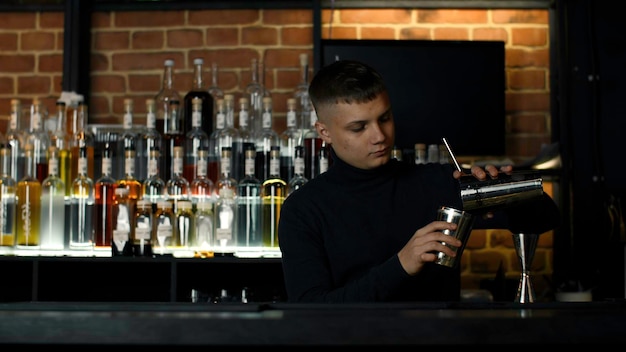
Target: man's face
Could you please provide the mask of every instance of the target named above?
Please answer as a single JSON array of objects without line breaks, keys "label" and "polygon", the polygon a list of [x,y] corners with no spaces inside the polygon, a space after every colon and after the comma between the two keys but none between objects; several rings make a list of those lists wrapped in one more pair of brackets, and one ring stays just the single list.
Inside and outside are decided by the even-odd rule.
[{"label": "man's face", "polygon": [[381,166],[389,161],[395,137],[394,123],[388,94],[384,93],[379,95],[372,101],[364,103],[355,103],[349,104],[343,103],[320,106],[316,111],[319,118],[316,127],[321,138],[328,144],[332,144],[333,149],[339,158],[352,166],[362,169],[371,169]]}]

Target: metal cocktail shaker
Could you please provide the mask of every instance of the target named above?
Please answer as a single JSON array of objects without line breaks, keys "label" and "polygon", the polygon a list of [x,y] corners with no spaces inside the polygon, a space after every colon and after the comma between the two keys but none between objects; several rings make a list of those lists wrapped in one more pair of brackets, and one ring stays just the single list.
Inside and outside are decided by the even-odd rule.
[{"label": "metal cocktail shaker", "polygon": [[535,172],[515,172],[511,174],[501,173],[496,179],[482,180],[478,180],[472,176],[462,176],[460,180],[461,196],[463,203],[463,209],[473,213],[479,213],[502,209],[519,203],[537,198],[543,196],[543,182],[541,176]]}]

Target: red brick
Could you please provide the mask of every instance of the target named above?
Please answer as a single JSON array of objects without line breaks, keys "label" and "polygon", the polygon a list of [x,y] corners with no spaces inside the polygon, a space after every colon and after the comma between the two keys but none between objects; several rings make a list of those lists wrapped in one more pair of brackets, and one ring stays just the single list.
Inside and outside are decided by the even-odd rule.
[{"label": "red brick", "polygon": [[55,34],[51,32],[28,32],[22,34],[20,39],[21,41],[21,50],[26,51],[42,51],[55,49]]},{"label": "red brick", "polygon": [[117,31],[115,32],[98,32],[93,35],[93,46],[95,50],[122,50],[130,48],[130,40],[128,31]]},{"label": "red brick", "polygon": [[361,39],[395,39],[395,31],[393,28],[375,27],[370,27],[366,28],[361,28]]},{"label": "red brick", "polygon": [[224,9],[222,10],[202,10],[189,12],[189,24],[194,25],[219,26],[220,25],[247,25],[257,23],[260,21],[262,11],[254,9],[238,9],[234,10]]},{"label": "red brick", "polygon": [[470,24],[477,23],[486,23],[488,19],[487,12],[483,10],[463,9],[439,9],[433,10],[427,9],[417,10],[417,22],[420,23],[466,23]]},{"label": "red brick", "polygon": [[419,40],[423,40],[432,39],[431,36],[431,30],[426,28],[405,28],[400,30],[400,39]]},{"label": "red brick", "polygon": [[513,28],[511,31],[511,45],[533,47],[546,46],[548,43],[548,33],[547,28]]},{"label": "red brick", "polygon": [[497,24],[507,24],[520,23],[527,24],[531,23],[536,24],[549,24],[549,14],[548,10],[537,10],[533,9],[529,10],[509,9],[495,9],[491,10],[492,16],[492,21]]},{"label": "red brick", "polygon": [[548,49],[536,49],[532,50],[524,49],[506,49],[505,56],[505,65],[509,68],[538,67],[549,68],[550,58]]},{"label": "red brick", "polygon": [[548,111],[550,107],[550,92],[520,92],[518,93],[506,93],[506,109],[507,113],[521,111]]},{"label": "red brick", "polygon": [[487,242],[487,231],[483,229],[474,229],[471,233],[467,241],[466,246],[466,250],[485,249]]},{"label": "red brick", "polygon": [[185,21],[185,11],[133,11],[127,12],[121,11],[115,13],[114,24],[116,28],[133,27],[175,27],[184,25]]},{"label": "red brick", "polygon": [[62,29],[64,26],[64,12],[40,12],[39,23],[41,28],[49,29],[50,28],[58,28]]},{"label": "red brick", "polygon": [[516,90],[533,89],[531,90],[542,89],[546,89],[547,85],[547,72],[543,70],[538,70],[531,69],[527,70],[510,70],[508,76],[508,83],[509,89]]},{"label": "red brick", "polygon": [[164,47],[164,41],[165,35],[162,30],[156,30],[154,31],[137,31],[132,33],[131,38],[131,48],[136,49],[159,49]]},{"label": "red brick", "polygon": [[344,9],[339,14],[340,21],[344,24],[361,24],[366,23],[371,24],[392,23],[396,25],[412,23],[411,9]]},{"label": "red brick", "polygon": [[38,68],[39,72],[51,72],[49,73],[62,72],[63,70],[63,54],[48,54],[46,55],[40,55]]},{"label": "red brick", "polygon": [[312,46],[313,38],[313,31],[311,27],[300,28],[292,27],[283,28],[280,32],[281,36],[281,45],[301,45]]},{"label": "red brick", "polygon": [[37,76],[22,77],[18,77],[17,82],[17,88],[18,94],[28,94],[45,95],[50,93],[52,84],[50,76],[37,75]]},{"label": "red brick", "polygon": [[20,72],[34,72],[35,68],[35,59],[34,55],[21,55],[0,55],[0,66],[4,72],[13,72],[11,73]]},{"label": "red brick", "polygon": [[95,12],[92,14],[91,23],[92,31],[96,29],[109,28],[112,26],[111,22],[112,12]]},{"label": "red brick", "polygon": [[0,33],[0,51],[4,52],[11,51],[16,51],[18,48],[18,35],[15,33]]},{"label": "red brick", "polygon": [[[15,93],[15,81],[13,77],[0,76],[0,94],[5,95],[14,95]],[[10,104],[4,104],[0,105],[0,114],[8,114],[10,110]],[[7,105],[6,112],[4,112],[4,105]]]},{"label": "red brick", "polygon": [[107,56],[100,54],[92,52],[90,59],[91,71],[93,72],[108,71],[109,69],[109,60]]},{"label": "red brick", "polygon": [[508,32],[503,28],[477,28],[472,30],[472,39],[475,40],[501,41],[507,42],[508,38]]},{"label": "red brick", "polygon": [[349,26],[333,27],[331,31],[328,26],[323,26],[322,35],[322,39],[356,39],[357,35],[357,28],[353,26]]},{"label": "red brick", "polygon": [[174,59],[174,72],[175,72],[184,65],[184,57],[183,53],[177,52],[171,52],[159,51],[161,52],[144,53],[140,52],[134,53],[121,53],[112,55],[112,69],[115,71],[134,70],[163,69],[163,64],[166,59]]},{"label": "red brick", "polygon": [[182,29],[180,30],[170,30],[166,32],[166,43],[167,47],[174,48],[193,48],[205,45],[204,42],[203,34],[202,30],[192,29]]},{"label": "red brick", "polygon": [[101,93],[105,92],[108,93],[123,93],[127,91],[124,77],[119,75],[92,75],[91,81],[91,85],[93,90]]},{"label": "red brick", "polygon": [[2,30],[21,29],[34,29],[36,26],[36,20],[37,12],[0,12],[0,23],[2,23]]},{"label": "red brick", "polygon": [[306,24],[313,22],[313,11],[309,9],[281,9],[277,10],[267,9],[263,11],[263,23],[270,25],[275,25]]},{"label": "red brick", "polygon": [[209,46],[213,45],[216,46],[236,46],[239,42],[238,28],[206,28],[206,45]]},{"label": "red brick", "polygon": [[447,28],[435,28],[433,31],[433,39],[438,40],[469,40],[469,30],[462,28],[453,28],[449,27]]},{"label": "red brick", "polygon": [[247,45],[273,45],[278,44],[277,35],[277,29],[273,28],[255,27],[250,27],[246,28],[243,28],[241,36],[242,38],[242,44]]}]

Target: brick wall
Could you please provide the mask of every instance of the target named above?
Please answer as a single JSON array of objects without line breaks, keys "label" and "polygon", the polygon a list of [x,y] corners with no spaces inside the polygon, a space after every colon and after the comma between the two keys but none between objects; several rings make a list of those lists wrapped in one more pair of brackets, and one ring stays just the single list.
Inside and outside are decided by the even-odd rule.
[{"label": "brick wall", "polygon": [[[299,81],[299,53],[312,54],[313,16],[310,10],[251,10],[209,10],[150,12],[96,12],[92,18],[92,49],[90,74],[92,89],[89,123],[122,123],[123,98],[134,98],[138,125],[143,123],[144,102],[147,97],[153,97],[160,88],[163,61],[167,58],[175,59],[175,87],[183,95],[191,85],[194,57],[204,57],[206,69],[205,79],[209,80],[211,62],[217,62],[219,69],[219,84],[224,91],[239,96],[250,80],[250,64],[252,57],[262,60],[266,68],[264,84],[272,91],[276,113],[276,129],[279,133],[285,128],[284,113],[286,101]],[[342,9],[322,12],[322,37],[326,39],[375,39],[500,40],[505,41],[506,79],[506,125],[507,155],[514,160],[524,160],[537,155],[544,144],[550,143],[549,38],[548,10],[422,9]],[[41,98],[51,112],[62,90],[63,12],[0,13],[0,117],[8,115],[10,98],[21,98],[26,104],[34,97]],[[463,285],[468,288],[477,288],[484,278],[493,278],[501,263],[508,278],[519,278],[519,269],[510,232],[503,230],[474,230],[463,259]],[[552,273],[552,233],[541,236],[533,264],[538,293],[550,284],[543,279]]]}]

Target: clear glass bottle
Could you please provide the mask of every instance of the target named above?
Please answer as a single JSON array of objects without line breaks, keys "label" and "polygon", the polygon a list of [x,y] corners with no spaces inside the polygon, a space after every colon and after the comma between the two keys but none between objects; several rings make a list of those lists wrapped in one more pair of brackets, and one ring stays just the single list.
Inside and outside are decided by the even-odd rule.
[{"label": "clear glass bottle", "polygon": [[5,138],[8,146],[10,146],[10,175],[16,182],[22,179],[24,175],[24,170],[23,166],[25,161],[24,149],[25,139],[25,131],[21,128],[22,112],[22,105],[20,99],[11,99],[11,105],[10,118]]},{"label": "clear glass bottle", "polygon": [[148,163],[150,150],[155,149],[162,150],[162,137],[156,128],[156,104],[154,99],[148,98],[145,103],[146,105],[146,123],[145,128],[138,141],[138,146],[136,152],[136,156],[138,161],[135,176],[139,182],[143,182],[148,176]]},{"label": "clear glass bottle", "polygon": [[427,162],[426,144],[422,143],[417,143],[414,145],[415,155],[415,164],[426,164]]},{"label": "clear glass bottle", "polygon": [[129,194],[128,196],[130,204],[131,210],[131,214],[134,213],[134,207],[136,203],[142,196],[142,184],[135,176],[135,150],[131,148],[125,150],[124,156],[125,160],[124,167],[124,176],[116,181],[116,188],[125,188],[129,190]]},{"label": "clear glass bottle", "polygon": [[[125,165],[125,150],[130,149],[137,150],[138,144],[139,134],[134,126],[134,104],[132,99],[126,98],[124,101],[124,111],[123,116],[122,131],[121,135],[117,138],[115,152],[110,156],[114,162],[111,176],[115,179],[120,179],[124,177]],[[138,167],[138,160],[134,159],[136,170]]]},{"label": "clear glass bottle", "polygon": [[238,112],[238,129],[239,139],[233,142],[232,147],[233,160],[237,160],[233,164],[233,169],[237,169],[236,174],[240,175],[237,180],[245,176],[245,153],[249,146],[255,147],[255,137],[252,132],[249,125],[249,101],[247,97],[239,97]]},{"label": "clear glass bottle", "polygon": [[133,252],[131,239],[132,235],[132,230],[134,227],[132,222],[134,218],[129,197],[129,190],[125,188],[116,188],[114,192],[113,203],[111,210],[112,227],[113,227],[110,245],[112,256],[132,256]]},{"label": "clear glass bottle", "polygon": [[253,145],[249,145],[245,154],[245,176],[237,183],[237,243],[239,247],[263,247],[262,226],[261,189],[262,182],[255,176],[255,166],[256,150]]},{"label": "clear glass bottle", "polygon": [[178,210],[178,203],[181,201],[190,199],[190,186],[188,181],[183,176],[183,167],[184,151],[182,146],[176,146],[173,151],[173,174],[171,178],[167,180],[165,189],[166,191],[166,198],[173,203],[173,210],[176,214]]},{"label": "clear glass bottle", "polygon": [[257,133],[256,146],[257,151],[256,164],[255,166],[258,179],[263,180],[267,179],[269,177],[270,159],[270,154],[272,147],[280,147],[280,143],[279,136],[274,129],[273,122],[273,113],[272,98],[268,97],[263,97],[262,122],[261,130]]},{"label": "clear glass bottle", "polygon": [[71,193],[71,184],[73,180],[71,177],[71,149],[70,151],[71,135],[67,132],[66,111],[66,103],[62,101],[57,101],[56,104],[57,111],[56,116],[57,121],[56,128],[51,135],[51,145],[56,147],[58,154],[58,174],[65,186],[65,199],[69,200]]},{"label": "clear glass bottle", "polygon": [[213,212],[213,204],[206,202],[196,204],[196,208],[194,222],[195,223],[193,240],[191,245],[194,250],[194,257],[208,257],[213,255],[212,246],[214,242],[214,238],[213,231],[214,231],[213,222],[214,217]]},{"label": "clear glass bottle", "polygon": [[160,159],[161,163],[160,172],[165,180],[169,179],[173,177],[173,167],[174,149],[177,147],[184,147],[185,137],[182,128],[181,114],[180,107],[180,102],[176,100],[172,100],[170,106],[170,113],[167,119],[165,131],[162,136],[162,147]]},{"label": "clear glass bottle", "polygon": [[178,202],[178,208],[175,213],[176,217],[176,232],[178,239],[179,246],[173,250],[185,250],[191,247],[192,238],[194,237],[194,233],[195,219],[192,207],[191,201],[187,200],[183,200]]},{"label": "clear glass bottle", "polygon": [[40,183],[48,176],[48,167],[47,152],[50,145],[50,137],[48,132],[44,130],[43,123],[44,115],[46,115],[45,109],[40,101],[36,98],[34,98],[30,107],[30,124],[26,133],[25,144],[29,144],[33,146],[33,157],[35,160],[36,166],[34,176],[38,179]]},{"label": "clear glass bottle", "polygon": [[82,102],[78,102],[76,113],[72,115],[73,117],[73,131],[75,131],[72,136],[71,147],[71,159],[72,183],[78,176],[78,163],[80,151],[81,148],[85,148],[87,164],[87,176],[93,180],[95,167],[94,163],[95,159],[95,138],[92,132],[87,129],[86,127],[88,119],[88,106]]},{"label": "clear glass bottle", "polygon": [[112,240],[114,227],[113,220],[114,220],[113,213],[114,198],[116,190],[116,180],[112,177],[113,163],[113,148],[107,141],[102,152],[101,169],[101,176],[95,181],[94,188],[94,209],[93,222],[95,226],[94,235],[94,245],[96,249],[104,249],[109,250],[112,244]]},{"label": "clear glass bottle", "polygon": [[33,146],[29,144],[24,145],[25,161],[26,165],[24,175],[17,185],[17,190],[16,194],[17,202],[17,223],[16,240],[15,244],[17,249],[39,249],[40,245],[40,230],[41,208],[41,185],[35,176],[36,161],[34,157]]},{"label": "clear glass bottle", "polygon": [[276,146],[271,148],[270,159],[270,176],[263,181],[261,190],[262,206],[263,241],[264,247],[272,249],[278,248],[278,225],[281,208],[287,193],[287,184],[280,176],[280,147]]},{"label": "clear glass bottle", "polygon": [[63,250],[65,247],[65,185],[63,181],[59,176],[59,150],[53,145],[48,148],[48,177],[43,181],[41,189],[41,216],[40,227],[41,231],[40,240],[40,248],[43,250]]},{"label": "clear glass bottle", "polygon": [[218,150],[222,150],[222,147],[231,147],[231,177],[237,180],[244,176],[238,173],[240,169],[239,162],[235,155],[235,153],[232,149],[236,146],[240,145],[241,143],[239,131],[234,124],[234,95],[230,94],[226,94],[224,98],[225,112],[226,112],[225,117],[224,126],[220,131],[218,137]]},{"label": "clear glass bottle", "polygon": [[152,250],[152,241],[151,239],[153,227],[153,209],[150,201],[143,199],[139,199],[136,204],[136,208],[133,222],[134,226],[134,231],[131,232],[132,244],[132,252],[134,256],[145,257],[151,257],[153,253]]},{"label": "clear glass bottle", "polygon": [[250,81],[245,89],[244,94],[248,98],[250,106],[249,113],[251,129],[255,135],[261,128],[262,111],[263,107],[264,88],[262,82],[259,81],[259,64],[258,59],[255,58],[251,59],[251,64],[250,75],[251,73]]},{"label": "clear glass bottle", "polygon": [[281,177],[285,180],[291,180],[294,175],[294,165],[295,149],[297,145],[302,145],[302,133],[297,122],[296,99],[290,97],[287,101],[286,128],[279,136],[280,140],[281,154]]},{"label": "clear glass bottle", "polygon": [[212,133],[209,137],[208,171],[208,176],[215,184],[219,177],[219,166],[221,151],[219,143],[219,137],[220,131],[224,128],[225,124],[226,116],[225,103],[224,99],[218,99],[216,104],[217,106],[217,111],[215,117],[215,127]]},{"label": "clear glass bottle", "polygon": [[215,255],[234,255],[236,248],[236,239],[235,235],[236,231],[236,203],[234,190],[230,188],[220,188],[217,201],[215,208],[215,229],[214,233],[215,237],[215,242],[213,247]]},{"label": "clear glass bottle", "polygon": [[91,177],[88,176],[88,154],[87,147],[83,146],[79,148],[77,168],[77,176],[72,185],[72,193],[70,211],[71,220],[70,229],[70,249],[75,250],[93,250],[94,246],[94,228],[93,224],[94,202],[94,183]]},{"label": "clear glass bottle", "polygon": [[304,185],[309,180],[304,177],[305,164],[304,161],[304,146],[300,145],[295,147],[294,162],[294,175],[289,181],[287,185],[287,196]]},{"label": "clear glass bottle", "polygon": [[319,157],[319,174],[321,174],[327,171],[332,162],[330,155],[330,145],[326,144],[325,140],[322,143],[322,147],[320,148]]},{"label": "clear glass bottle", "polygon": [[300,65],[300,81],[294,92],[294,98],[296,102],[297,121],[296,123],[301,135],[305,134],[308,127],[307,123],[310,121],[310,116],[311,106],[308,92],[309,84],[309,65],[308,56],[305,52],[299,55]]},{"label": "clear glass bottle", "polygon": [[156,254],[163,255],[172,253],[172,248],[179,246],[176,234],[175,219],[175,215],[173,211],[171,202],[162,200],[157,203],[157,207],[154,216],[154,226],[152,235],[153,251]]},{"label": "clear glass bottle", "polygon": [[[209,94],[213,97],[213,109],[211,114],[212,130],[215,126],[214,118],[217,111],[217,107],[216,103],[218,99],[224,99],[224,92],[220,87],[218,81],[219,77],[219,73],[218,64],[214,61],[211,66],[211,84],[208,89]],[[210,137],[212,131],[207,133]]]},{"label": "clear glass bottle", "polygon": [[155,212],[158,202],[165,201],[165,182],[160,176],[159,170],[160,162],[160,154],[158,150],[152,149],[150,152],[148,173],[148,177],[142,184],[142,194],[141,198],[149,201],[153,205],[153,209]]},{"label": "clear glass bottle", "polygon": [[223,188],[230,188],[236,196],[236,191],[237,181],[231,175],[231,164],[232,148],[227,146],[221,148],[220,167],[220,177],[216,184],[216,191],[219,195],[219,190]]},{"label": "clear glass bottle", "polygon": [[394,159],[401,162],[403,161],[403,154],[402,149],[397,146],[394,145],[391,152],[391,159]]},{"label": "clear glass bottle", "polygon": [[[194,67],[193,76],[193,85],[184,97],[184,125],[183,132],[186,134],[194,128],[194,119],[197,120],[199,129],[209,136],[213,130],[213,118],[214,102],[213,97],[206,87],[204,77],[203,68],[204,60],[201,58],[195,58],[193,62]],[[200,103],[200,108],[194,108],[194,102],[197,98]],[[193,117],[193,113],[200,113],[199,117]]]},{"label": "clear glass bottle", "polygon": [[10,173],[11,151],[9,145],[0,146],[0,227],[0,248],[12,248],[15,246],[16,226],[16,198],[17,182],[12,178]]},{"label": "clear glass bottle", "polygon": [[320,174],[319,161],[319,156],[323,141],[319,135],[315,126],[317,120],[317,116],[312,110],[310,114],[309,128],[303,137],[304,145],[305,172],[304,176],[309,180],[314,178]]},{"label": "clear glass bottle", "polygon": [[195,177],[190,184],[190,197],[193,204],[197,210],[199,203],[208,203],[212,208],[215,201],[214,198],[214,183],[208,178],[207,173],[208,153],[207,149],[200,149],[197,151],[198,155],[198,164],[196,169],[197,173]]},{"label": "clear glass bottle", "polygon": [[[191,128],[185,135],[184,149],[185,153],[183,176],[190,182],[196,177],[198,162],[198,150],[203,149],[208,151],[209,145],[209,137],[203,129],[201,124],[203,117],[202,108],[203,110],[202,99],[195,97],[192,101],[192,112],[189,116],[191,119]],[[211,130],[213,129],[212,122],[211,123]]]},{"label": "clear glass bottle", "polygon": [[164,61],[162,86],[160,90],[154,98],[156,106],[156,130],[163,136],[166,131],[167,120],[171,114],[170,110],[171,106],[171,101],[181,101],[181,95],[173,88],[174,78],[174,60],[170,59]]}]

